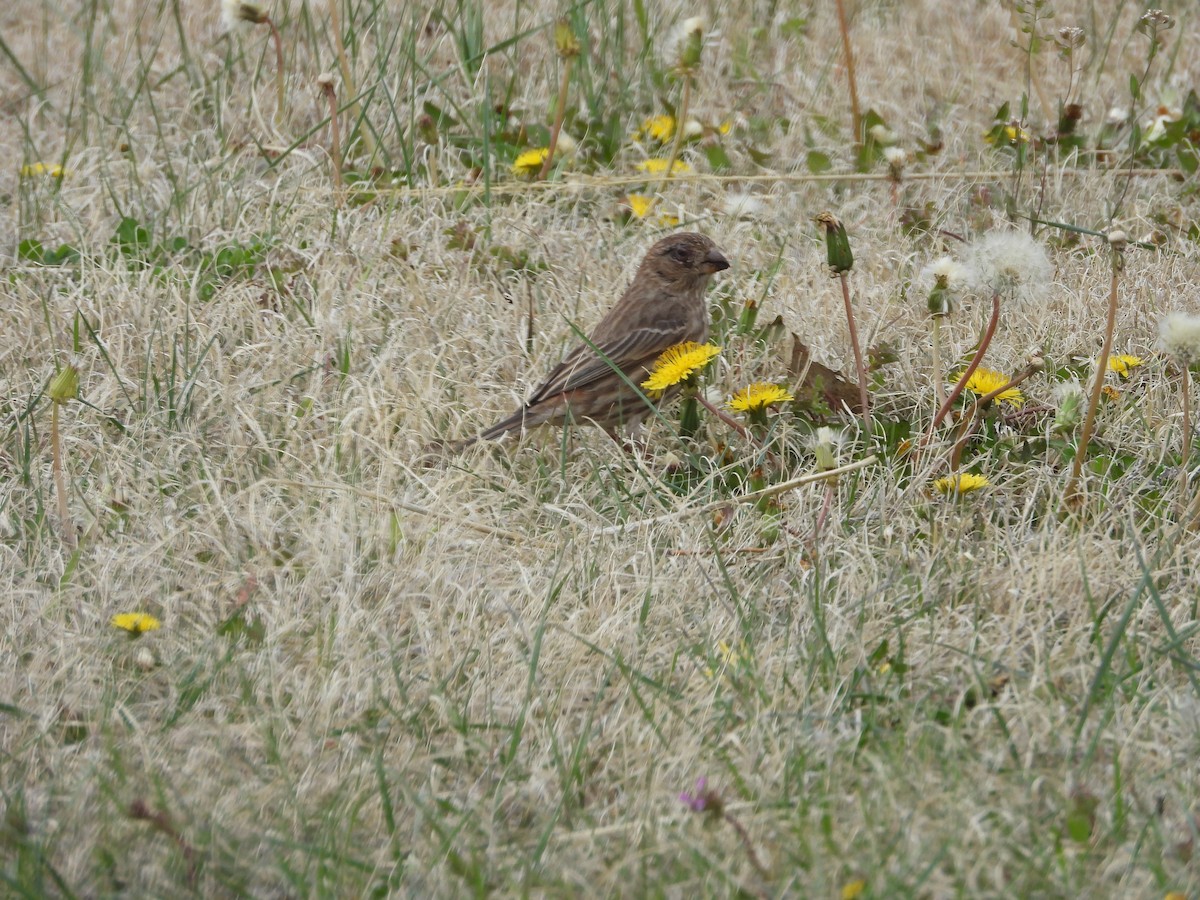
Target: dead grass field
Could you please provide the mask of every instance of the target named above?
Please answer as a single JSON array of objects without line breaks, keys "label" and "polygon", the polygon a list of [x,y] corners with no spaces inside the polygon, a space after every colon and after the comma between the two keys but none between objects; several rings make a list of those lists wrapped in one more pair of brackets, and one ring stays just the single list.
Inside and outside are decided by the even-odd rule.
[{"label": "dead grass field", "polygon": [[[1179,518],[1180,371],[1155,350],[1159,318],[1171,309],[1200,313],[1195,178],[1061,159],[1031,145],[1024,163],[984,140],[997,108],[1030,90],[1029,132],[1054,133],[1035,86],[1055,105],[1071,90],[1091,136],[1117,106],[1145,124],[1160,106],[1181,110],[1200,70],[1196,17],[1183,6],[1148,74],[1139,5],[1056,1],[1044,31],[1077,24],[1088,36],[1075,78],[1050,44],[1034,57],[1030,82],[1009,11],[998,3],[850,1],[859,93],[909,151],[940,128],[941,151],[909,162],[900,186],[855,175],[844,62],[832,3],[647,4],[644,34],[635,2],[596,0],[569,8],[586,37],[566,128],[582,146],[542,187],[510,173],[512,124],[549,125],[561,69],[545,27],[568,8],[547,3],[344,4],[341,24],[375,155],[369,157],[355,109],[340,116],[347,166],[371,178],[335,191],[319,73],[338,70],[324,1],[271,4],[286,55],[286,113],[275,125],[275,55],[265,26],[224,37],[217,3],[17,0],[0,10],[0,203],[10,224],[0,258],[0,892],[10,896],[457,896],[1200,897],[1195,851],[1200,813],[1199,539]],[[881,429],[870,445],[848,415],[842,461],[878,457],[838,482],[819,536],[825,483],[784,491],[770,516],[741,498],[756,464],[773,483],[812,472],[808,418],[785,409],[772,418],[778,466],[714,419],[693,442],[675,435],[673,407],[630,456],[593,429],[549,430],[420,466],[428,442],[470,435],[512,409],[617,296],[662,227],[620,213],[646,149],[628,134],[679,95],[660,56],[670,30],[695,13],[709,23],[691,111],[732,131],[682,148],[696,175],[667,182],[661,208],[713,238],[733,263],[710,291],[726,351],[706,382],[718,399],[755,379],[788,384],[792,333],[823,363],[854,377],[846,318],[813,215],[830,208],[846,223],[857,260],[849,281],[865,343],[894,349],[871,393]],[[1054,274],[1007,301],[984,365],[1011,373],[1038,355],[1046,367],[1023,384],[1028,419],[990,418],[967,464],[992,486],[954,500],[931,492],[955,432],[915,463],[898,451],[904,434],[917,441],[934,413],[923,267],[968,240],[1008,226],[1030,232],[1029,216],[1159,242],[1126,250],[1114,349],[1145,360],[1100,409],[1081,514],[1063,505],[1070,462],[1052,448],[1057,385],[1072,373],[1089,383],[1104,331],[1111,258],[1103,239],[1037,226]],[[69,526],[57,511],[48,384],[72,360],[81,371],[79,398],[59,410]],[[945,328],[949,361],[969,358],[990,309],[989,296],[967,292]],[[695,813],[679,800],[702,777],[727,815]],[[133,641],[110,620],[130,611],[153,614],[163,626]],[[734,335],[730,319],[751,299],[769,333]],[[607,121],[620,125],[608,159],[587,142]],[[809,153],[826,154],[840,180],[812,176]],[[716,172],[704,150],[719,140],[730,166]],[[904,210],[923,210],[932,226],[908,232]],[[65,167],[61,178],[20,170],[38,162]],[[757,199],[749,213],[729,208],[747,190]]]}]

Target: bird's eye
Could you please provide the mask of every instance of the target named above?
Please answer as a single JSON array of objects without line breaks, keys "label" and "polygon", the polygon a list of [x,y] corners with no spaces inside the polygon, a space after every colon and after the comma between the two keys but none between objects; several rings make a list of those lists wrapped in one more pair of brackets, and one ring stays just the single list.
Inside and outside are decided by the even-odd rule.
[{"label": "bird's eye", "polygon": [[673,246],[668,252],[668,254],[671,258],[680,263],[687,263],[689,260],[689,255],[686,247],[680,246]]}]

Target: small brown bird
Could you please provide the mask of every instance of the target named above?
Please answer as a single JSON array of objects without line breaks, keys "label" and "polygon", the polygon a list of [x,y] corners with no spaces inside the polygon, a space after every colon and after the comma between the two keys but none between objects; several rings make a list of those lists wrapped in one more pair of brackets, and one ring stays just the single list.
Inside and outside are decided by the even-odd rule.
[{"label": "small brown bird", "polygon": [[697,233],[680,233],[662,239],[652,246],[623,296],[594,329],[587,340],[574,348],[519,410],[483,431],[477,438],[460,442],[455,449],[462,449],[480,440],[496,440],[507,434],[544,424],[561,425],[569,421],[598,425],[615,438],[618,427],[637,424],[652,411],[643,398],[613,369],[619,369],[633,385],[641,385],[657,358],[670,346],[687,341],[703,342],[708,335],[709,319],[704,293],[710,276],[729,267],[729,263],[708,237]]}]

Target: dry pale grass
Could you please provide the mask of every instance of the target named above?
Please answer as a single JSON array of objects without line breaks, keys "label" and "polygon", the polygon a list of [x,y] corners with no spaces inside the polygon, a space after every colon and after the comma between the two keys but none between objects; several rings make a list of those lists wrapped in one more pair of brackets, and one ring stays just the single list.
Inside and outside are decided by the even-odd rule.
[{"label": "dry pale grass", "polygon": [[[287,135],[309,137],[276,163],[255,145],[288,146],[270,127],[273,55],[257,31],[228,46],[208,5],[114,2],[65,15],[53,5],[26,0],[0,10],[3,43],[45,93],[35,96],[15,65],[0,66],[5,117],[0,192],[17,236],[80,249],[78,266],[34,267],[4,245],[0,340],[0,749],[0,876],[13,896],[618,895],[753,894],[830,897],[861,877],[870,896],[1194,896],[1200,747],[1194,534],[1181,534],[1145,492],[1170,493],[1179,438],[1178,384],[1152,352],[1159,315],[1196,306],[1197,247],[1173,231],[1167,252],[1130,251],[1116,348],[1149,358],[1129,388],[1141,399],[1105,408],[1101,442],[1142,462],[1104,484],[1104,512],[1083,524],[1056,516],[1066,471],[1056,463],[988,461],[995,488],[976,502],[935,503],[917,482],[882,463],[842,480],[816,557],[807,544],[824,486],[786,493],[779,540],[764,544],[757,513],[741,507],[719,535],[694,507],[731,493],[705,480],[679,494],[662,457],[690,452],[657,425],[648,457],[627,458],[598,434],[548,432],[422,468],[415,462],[430,439],[467,435],[513,408],[574,338],[569,322],[595,323],[656,233],[615,218],[622,188],[592,183],[522,191],[461,207],[448,191],[403,190],[336,211],[314,76],[333,65],[321,3],[275,9],[290,43]],[[734,259],[713,298],[762,298],[761,322],[780,315],[826,365],[850,369],[847,328],[811,214],[832,207],[848,223],[859,262],[851,279],[865,335],[899,351],[876,395],[884,415],[927,422],[932,409],[926,317],[913,280],[949,243],[903,235],[885,182],[695,180],[671,186],[668,201]],[[979,200],[1013,187],[1007,164],[980,140],[997,105],[1020,97],[1024,66],[1002,7],[932,1],[857,4],[860,92],[908,142],[939,120],[947,146],[905,190],[946,231],[973,236],[1004,223],[1000,205]],[[735,173],[804,174],[805,136],[840,160],[847,151],[813,117],[848,118],[834,17],[826,4],[710,4],[715,31],[696,97],[702,116],[777,117],[767,169],[733,151]],[[485,88],[519,72],[511,105],[540,120],[558,76],[538,34],[490,58],[476,74],[457,71],[453,8],[382,4],[350,22],[361,84],[387,88],[408,124],[412,97],[474,109]],[[1053,284],[1007,307],[988,364],[1013,371],[1036,353],[1056,367],[1099,350],[1108,264],[1087,244],[1051,251]],[[208,250],[265,238],[265,263],[204,299],[198,270],[130,266],[107,243],[122,214]],[[1019,203],[1049,219],[1101,228],[1126,182],[1120,172],[1027,170]],[[1120,103],[1145,48],[1127,37],[1140,10],[1126,3],[1057,3],[1055,24],[1118,22],[1108,59],[1084,84],[1089,117]],[[83,370],[82,403],[67,406],[63,436],[79,552],[64,542],[51,474],[46,381],[73,351]],[[1120,216],[1131,235],[1195,220],[1192,183],[1153,175],[1134,179]],[[1195,21],[1182,15],[1150,100],[1177,98],[1196,82]],[[788,343],[767,350],[731,345],[714,383],[728,392],[752,377],[784,378]],[[689,813],[677,799],[701,775],[720,793],[764,867],[756,869],[734,829]],[[483,30],[488,46],[550,19],[557,6],[488,4]],[[970,352],[988,309],[972,300],[949,325],[950,358]],[[109,617],[135,608],[160,616],[164,628],[133,643],[114,631]],[[583,8],[593,34],[635,26],[632,9],[617,3]],[[376,62],[399,33],[422,63],[385,80]],[[66,161],[63,183],[17,181],[20,161]],[[750,218],[721,214],[725,192],[750,188],[764,203]],[[1037,58],[1050,97],[1066,91],[1067,69],[1048,52]],[[406,141],[380,99],[370,109],[384,144]],[[647,80],[635,76],[629,123],[654,108]],[[506,270],[487,247],[527,251],[532,267]],[[447,231],[462,222],[479,240],[472,252],[452,248]],[[1051,403],[1049,374],[1024,385],[1032,402]],[[262,637],[220,633],[239,610]],[[439,170],[453,184],[468,168],[445,151]],[[793,17],[808,17],[806,34],[780,35]],[[536,311],[532,353],[524,348],[530,302]],[[663,28],[685,11],[652,9]],[[612,173],[632,171],[631,148]]]}]

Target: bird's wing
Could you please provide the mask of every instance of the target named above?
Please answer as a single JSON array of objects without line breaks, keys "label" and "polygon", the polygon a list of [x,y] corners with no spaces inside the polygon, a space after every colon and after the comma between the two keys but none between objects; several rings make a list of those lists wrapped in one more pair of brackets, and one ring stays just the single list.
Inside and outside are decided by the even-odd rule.
[{"label": "bird's wing", "polygon": [[686,339],[684,321],[663,321],[629,331],[608,341],[580,345],[550,373],[546,380],[527,402],[531,404],[547,397],[586,387],[612,373],[615,366],[625,372],[636,385],[641,379],[638,373],[629,371],[635,365],[657,356],[671,346]]}]

